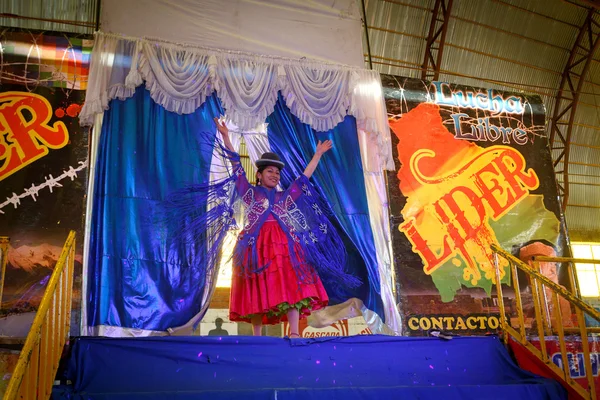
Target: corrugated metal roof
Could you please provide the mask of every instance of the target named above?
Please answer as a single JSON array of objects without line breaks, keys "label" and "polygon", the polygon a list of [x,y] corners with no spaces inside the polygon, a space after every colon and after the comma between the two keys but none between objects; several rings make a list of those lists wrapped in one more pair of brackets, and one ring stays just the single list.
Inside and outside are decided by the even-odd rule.
[{"label": "corrugated metal roof", "polygon": [[[588,185],[580,185],[576,183],[573,185],[577,187],[578,190],[574,190],[570,195],[569,199],[569,203],[575,205],[587,205],[600,207],[600,186]],[[569,181],[578,182],[578,179],[571,179]]]},{"label": "corrugated metal roof", "polygon": [[[100,0],[2,0],[1,3],[0,13],[16,15],[14,18],[4,17],[0,17],[0,26],[9,27],[15,27],[27,29],[90,34],[94,32],[97,7]],[[60,23],[60,21],[67,21],[72,23]]]},{"label": "corrugated metal roof", "polygon": [[[398,2],[376,0],[378,1],[367,1],[365,5],[371,45],[371,53],[379,71],[387,73],[397,74],[398,66],[404,66],[408,68],[400,68],[403,72],[403,76],[417,77],[420,73],[417,68],[422,64],[429,24],[430,14],[427,10],[433,8],[433,1],[408,1],[403,3],[415,5],[413,7],[402,5]],[[396,60],[401,60],[400,65]]]},{"label": "corrugated metal roof", "polygon": [[[594,128],[594,121],[597,116],[588,114],[588,116],[584,109],[578,111],[578,113],[575,119],[577,125],[573,126],[571,142],[595,146],[600,146],[600,131],[596,128]],[[600,157],[596,160],[600,165]]]},{"label": "corrugated metal roof", "polygon": [[[600,209],[594,208],[587,208],[575,206],[568,206],[565,214],[565,218],[570,234],[580,236],[587,234],[591,234],[591,240],[600,242],[600,234],[598,231],[598,222],[600,219]],[[576,229],[572,228],[575,224]]]},{"label": "corrugated metal roof", "polygon": [[[539,0],[533,1],[511,0],[491,0],[494,3],[503,5],[507,9],[526,14],[534,14],[541,21],[559,21],[564,25],[579,26],[582,21],[582,14],[586,13],[584,7],[576,6],[565,1],[555,0]],[[561,38],[553,38],[552,40],[558,40]]]}]

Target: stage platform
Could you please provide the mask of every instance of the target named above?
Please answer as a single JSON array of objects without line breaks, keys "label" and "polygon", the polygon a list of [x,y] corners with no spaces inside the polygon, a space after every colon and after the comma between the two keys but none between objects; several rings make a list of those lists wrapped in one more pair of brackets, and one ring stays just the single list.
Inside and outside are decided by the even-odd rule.
[{"label": "stage platform", "polygon": [[308,339],[295,339],[263,337],[230,336],[226,337],[173,337],[151,338],[79,338],[73,344],[67,374],[73,386],[55,388],[53,399],[275,399],[279,400],[322,399],[432,399],[566,399],[566,392],[557,382],[536,376],[519,368],[512,360],[503,344],[495,337],[455,337],[451,339],[374,336],[362,336]]}]

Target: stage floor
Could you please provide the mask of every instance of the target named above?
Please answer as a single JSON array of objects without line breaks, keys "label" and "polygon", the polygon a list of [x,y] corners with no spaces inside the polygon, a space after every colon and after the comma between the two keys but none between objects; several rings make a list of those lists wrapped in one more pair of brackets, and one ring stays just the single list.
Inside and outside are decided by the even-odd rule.
[{"label": "stage floor", "polygon": [[94,337],[79,338],[74,342],[67,375],[74,386],[55,390],[53,398],[86,399],[279,399],[387,399],[391,398],[414,399],[566,399],[565,391],[557,382],[536,376],[519,368],[512,360],[503,344],[495,337],[456,337],[451,340],[380,336],[361,336],[309,339],[287,339],[264,337],[229,336],[225,337],[100,338]]}]

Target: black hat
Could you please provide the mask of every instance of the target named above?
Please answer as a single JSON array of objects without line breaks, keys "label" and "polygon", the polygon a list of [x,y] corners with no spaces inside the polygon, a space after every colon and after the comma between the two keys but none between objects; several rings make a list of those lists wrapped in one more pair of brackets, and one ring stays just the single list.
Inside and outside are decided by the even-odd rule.
[{"label": "black hat", "polygon": [[280,157],[276,154],[271,152],[263,153],[260,159],[256,160],[255,164],[258,169],[262,168],[260,167],[274,166],[281,170],[285,165],[280,159]]}]

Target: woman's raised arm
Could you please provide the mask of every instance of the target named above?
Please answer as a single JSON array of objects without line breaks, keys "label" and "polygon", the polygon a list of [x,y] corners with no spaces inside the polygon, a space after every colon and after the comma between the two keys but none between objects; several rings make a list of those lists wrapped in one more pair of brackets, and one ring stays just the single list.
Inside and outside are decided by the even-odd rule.
[{"label": "woman's raised arm", "polygon": [[323,154],[328,151],[332,148],[332,140],[327,140],[323,142],[320,141],[318,142],[316,151],[313,157],[307,166],[303,174],[308,178],[310,178],[314,172]]}]

